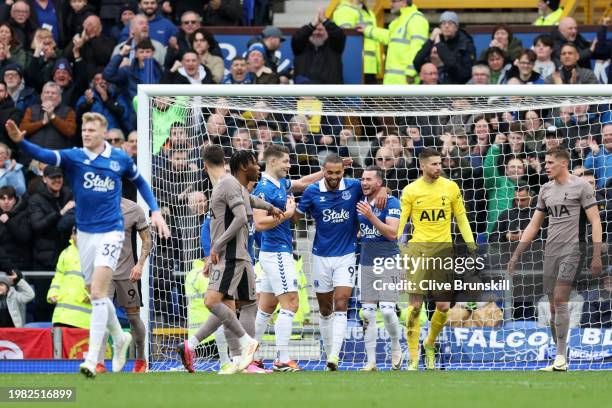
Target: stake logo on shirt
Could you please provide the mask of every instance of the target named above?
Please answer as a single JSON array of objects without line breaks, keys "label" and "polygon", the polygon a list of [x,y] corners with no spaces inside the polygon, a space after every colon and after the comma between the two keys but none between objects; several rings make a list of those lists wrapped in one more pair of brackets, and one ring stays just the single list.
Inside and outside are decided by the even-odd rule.
[{"label": "stake logo on shirt", "polygon": [[84,180],[83,187],[85,189],[91,189],[94,191],[104,192],[111,191],[115,190],[115,181],[109,177],[102,178],[98,175],[92,172],[86,172],[83,176]]},{"label": "stake logo on shirt", "polygon": [[342,208],[340,212],[338,212],[332,209],[326,209],[322,211],[323,218],[322,219],[323,222],[340,223],[344,222],[349,220],[350,216],[349,212]]},{"label": "stake logo on shirt", "polygon": [[363,240],[363,238],[371,239],[376,238],[377,238],[382,236],[380,232],[376,227],[369,225],[365,223],[360,223],[360,232]]}]

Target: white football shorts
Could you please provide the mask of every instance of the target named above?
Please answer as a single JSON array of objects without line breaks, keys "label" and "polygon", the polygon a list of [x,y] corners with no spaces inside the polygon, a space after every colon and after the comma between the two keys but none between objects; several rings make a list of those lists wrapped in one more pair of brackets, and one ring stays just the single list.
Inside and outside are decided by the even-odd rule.
[{"label": "white football shorts", "polygon": [[313,254],[313,282],[315,293],[327,293],[333,291],[335,287],[341,286],[346,287],[354,287],[357,273],[356,261],[356,257],[354,253],[350,253],[342,256],[332,257],[328,257],[318,256]]},{"label": "white football shorts", "polygon": [[81,270],[84,276],[85,283],[90,284],[95,267],[108,267],[114,271],[116,267],[122,250],[124,239],[124,231],[113,231],[102,233],[89,233],[77,230],[77,245],[81,266]]},{"label": "white football shorts", "polygon": [[276,297],[285,293],[298,292],[297,274],[295,269],[295,265],[293,257],[291,253],[283,252],[259,252],[259,260],[263,273],[259,286],[259,292],[268,293],[273,293]]}]

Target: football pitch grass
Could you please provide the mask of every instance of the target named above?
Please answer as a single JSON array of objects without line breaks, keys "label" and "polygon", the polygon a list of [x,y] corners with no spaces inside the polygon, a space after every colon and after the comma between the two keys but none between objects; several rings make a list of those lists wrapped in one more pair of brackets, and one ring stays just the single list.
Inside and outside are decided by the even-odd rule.
[{"label": "football pitch grass", "polygon": [[612,405],[611,393],[612,371],[576,371],[564,373],[551,373],[507,371],[370,372],[310,372],[220,376],[214,373],[197,373],[173,372],[138,374],[121,373],[100,375],[94,380],[85,379],[79,374],[12,374],[0,375],[1,387],[74,387],[76,391],[76,402],[47,403],[0,403],[0,407],[10,406],[23,407],[27,406],[82,407],[92,408],[137,407],[267,407],[415,407],[436,406],[461,408],[535,406],[539,408],[552,407],[556,408],[572,406],[607,407]]}]

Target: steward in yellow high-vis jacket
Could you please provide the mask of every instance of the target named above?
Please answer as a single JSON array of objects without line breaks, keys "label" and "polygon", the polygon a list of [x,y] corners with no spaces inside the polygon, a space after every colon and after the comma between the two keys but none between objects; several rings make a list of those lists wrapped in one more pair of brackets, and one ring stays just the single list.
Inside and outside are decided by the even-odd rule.
[{"label": "steward in yellow high-vis jacket", "polygon": [[[364,0],[341,0],[340,4],[338,5],[333,14],[333,20],[340,28],[347,29],[352,29],[358,26],[367,27],[377,27],[376,17],[372,11],[367,8]],[[376,83],[376,76],[381,70],[382,59],[380,45],[376,40],[369,38],[364,38],[363,49],[363,72],[365,75],[365,83]]]},{"label": "steward in yellow high-vis jacket", "polygon": [[417,76],[413,61],[415,56],[428,38],[429,32],[429,23],[423,15],[410,0],[392,1],[392,13],[399,14],[399,17],[392,21],[387,29],[372,26],[358,27],[358,31],[363,32],[365,37],[373,39],[387,46],[383,84],[403,84],[414,83]]},{"label": "steward in yellow high-vis jacket", "polygon": [[92,307],[81,269],[76,239],[76,234],[73,234],[68,247],[61,252],[56,266],[56,270],[47,295],[47,302],[55,304],[52,320],[53,325],[74,327],[86,329],[90,328],[90,320]]},{"label": "steward in yellow high-vis jacket", "polygon": [[[206,322],[210,315],[210,311],[206,307],[204,303],[204,296],[208,287],[209,280],[202,273],[205,265],[205,261],[200,259],[195,259],[192,264],[192,269],[185,275],[185,295],[187,299],[187,310],[188,332],[189,337],[193,336],[201,326]],[[214,340],[214,334],[201,341],[204,343]]]},{"label": "steward in yellow high-vis jacket", "polygon": [[558,25],[560,20],[563,16],[564,9],[560,6],[560,0],[539,0],[537,5],[539,17],[532,25],[539,26],[553,26]]}]

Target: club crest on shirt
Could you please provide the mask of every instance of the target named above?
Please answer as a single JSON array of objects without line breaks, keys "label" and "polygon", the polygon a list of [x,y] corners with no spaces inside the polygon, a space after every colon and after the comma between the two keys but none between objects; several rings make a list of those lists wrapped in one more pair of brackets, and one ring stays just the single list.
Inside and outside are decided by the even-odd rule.
[{"label": "club crest on shirt", "polygon": [[120,165],[117,161],[113,160],[111,160],[109,166],[112,171],[118,172],[120,169]]},{"label": "club crest on shirt", "polygon": [[342,192],[342,197],[344,200],[348,200],[351,198],[351,194],[350,191],[346,190]]}]

